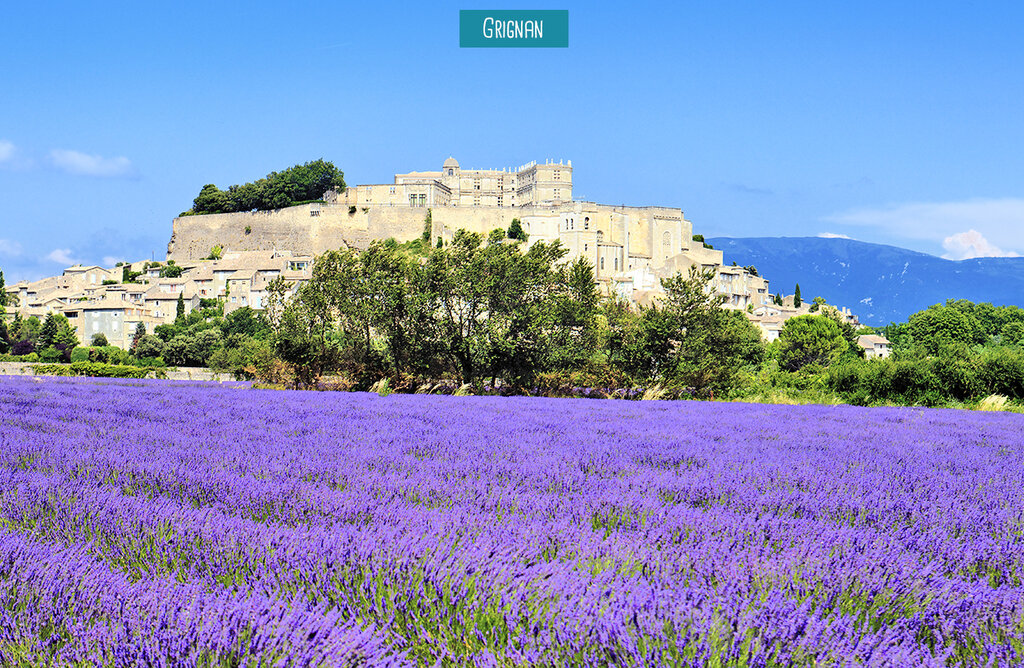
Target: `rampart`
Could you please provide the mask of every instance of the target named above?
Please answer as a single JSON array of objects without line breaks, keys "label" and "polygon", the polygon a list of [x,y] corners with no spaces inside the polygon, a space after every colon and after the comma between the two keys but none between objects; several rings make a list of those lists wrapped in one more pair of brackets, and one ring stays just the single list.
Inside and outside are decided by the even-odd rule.
[{"label": "rampart", "polygon": [[[423,233],[427,210],[423,207],[398,206],[376,207],[352,207],[340,204],[315,203],[269,211],[184,216],[173,219],[171,240],[168,246],[167,259],[179,262],[195,261],[207,257],[216,244],[232,251],[271,250],[288,250],[298,254],[320,254],[328,250],[346,247],[365,249],[372,240],[394,237],[399,243],[415,239]],[[431,210],[434,227],[437,231],[464,229],[485,234],[494,228],[507,228],[513,218],[530,215],[531,208],[512,209],[505,207],[439,207]]]}]

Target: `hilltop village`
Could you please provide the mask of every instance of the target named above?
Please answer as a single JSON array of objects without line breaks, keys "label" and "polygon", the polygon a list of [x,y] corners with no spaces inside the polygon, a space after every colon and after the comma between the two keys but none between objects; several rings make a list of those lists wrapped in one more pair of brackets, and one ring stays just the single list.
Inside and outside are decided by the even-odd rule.
[{"label": "hilltop village", "polygon": [[[316,255],[338,248],[366,249],[372,241],[393,238],[400,244],[428,234],[431,241],[449,242],[460,228],[485,235],[495,229],[507,229],[517,220],[529,243],[559,241],[568,251],[566,262],[583,256],[591,263],[600,291],[642,305],[658,299],[662,279],[696,267],[715,270],[711,287],[725,298],[724,307],[741,311],[760,328],[765,341],[775,340],[786,319],[810,312],[810,303],[796,305],[793,294],[778,303],[769,290],[769,280],[750,268],[726,265],[722,252],[706,245],[679,208],[598,204],[574,199],[572,161],[532,162],[514,169],[464,169],[450,156],[437,171],[418,171],[396,174],[392,183],[360,185],[326,192],[322,200],[269,211],[183,215],[174,219],[165,262],[137,262],[111,268],[75,265],[59,276],[8,285],[6,291],[17,298],[7,312],[43,318],[49,313],[62,313],[83,339],[102,333],[113,346],[128,347],[139,322],[151,333],[156,326],[174,322],[180,296],[187,313],[201,306],[204,300],[221,300],[226,314],[244,307],[265,309],[268,283],[282,277],[295,288],[310,279]],[[844,308],[842,316],[856,325],[856,317]]]}]

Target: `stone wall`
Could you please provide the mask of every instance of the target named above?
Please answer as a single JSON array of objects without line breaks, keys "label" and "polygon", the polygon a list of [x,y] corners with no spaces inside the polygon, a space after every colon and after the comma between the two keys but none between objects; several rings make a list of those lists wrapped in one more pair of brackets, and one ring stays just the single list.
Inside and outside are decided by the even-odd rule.
[{"label": "stone wall", "polygon": [[[413,240],[422,234],[427,211],[424,207],[395,206],[379,207],[352,207],[342,204],[318,203],[267,211],[177,217],[173,221],[167,259],[179,262],[195,261],[207,257],[215,245],[221,245],[225,251],[286,250],[299,254],[319,255],[326,251],[343,247],[366,248],[372,240],[393,237],[400,242]],[[507,229],[513,217],[522,217],[525,211],[504,207],[439,207],[431,209],[436,231],[433,237],[462,228],[484,234],[495,228]]]},{"label": "stone wall", "polygon": [[[213,246],[220,245],[227,251],[277,250],[316,255],[343,247],[365,249],[372,241],[392,237],[401,243],[415,239],[423,233],[427,208],[406,206],[351,206],[347,204],[323,202],[270,211],[178,217],[173,220],[172,238],[168,246],[168,259],[181,263],[208,257]],[[626,270],[627,255],[646,256],[656,268],[671,257],[692,248],[692,226],[679,209],[660,207],[631,207],[572,202],[559,206],[500,207],[496,206],[451,206],[431,207],[432,220],[431,243],[439,236],[449,239],[460,228],[486,236],[493,229],[507,229],[513,218],[519,218],[532,240],[561,240],[576,254],[583,254],[597,263],[596,246],[588,245],[586,250],[574,248],[573,231],[601,231],[605,243],[620,244],[624,249],[618,268]],[[613,262],[605,271],[612,273],[616,268]]]}]

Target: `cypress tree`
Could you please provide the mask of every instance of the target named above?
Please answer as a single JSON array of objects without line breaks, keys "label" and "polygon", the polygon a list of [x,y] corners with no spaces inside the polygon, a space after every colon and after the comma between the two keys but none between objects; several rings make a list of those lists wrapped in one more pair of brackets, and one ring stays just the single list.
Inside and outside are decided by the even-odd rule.
[{"label": "cypress tree", "polygon": [[139,342],[146,334],[146,328],[144,323],[139,322],[136,327],[130,349],[131,352],[134,353],[137,347]]},{"label": "cypress tree", "polygon": [[182,293],[178,293],[178,297],[176,311],[176,323],[180,322],[184,318],[185,314],[185,305]]},{"label": "cypress tree", "polygon": [[800,285],[797,283],[795,287],[794,300],[794,307],[800,307],[802,303]]}]

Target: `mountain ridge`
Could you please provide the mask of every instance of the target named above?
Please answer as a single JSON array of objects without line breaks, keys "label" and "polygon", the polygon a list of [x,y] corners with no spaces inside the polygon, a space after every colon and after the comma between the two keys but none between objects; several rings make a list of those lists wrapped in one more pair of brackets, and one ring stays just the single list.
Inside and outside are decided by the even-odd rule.
[{"label": "mountain ridge", "polygon": [[831,304],[849,307],[865,325],[884,325],[891,321],[904,321],[915,312],[950,298],[1024,307],[1024,257],[996,257],[950,260],[900,247],[841,238],[805,237],[713,237],[705,240],[724,253],[726,264],[754,265],[760,274],[770,281],[769,287],[772,293],[792,294],[796,284],[800,283],[802,299],[808,301],[821,295]]}]

